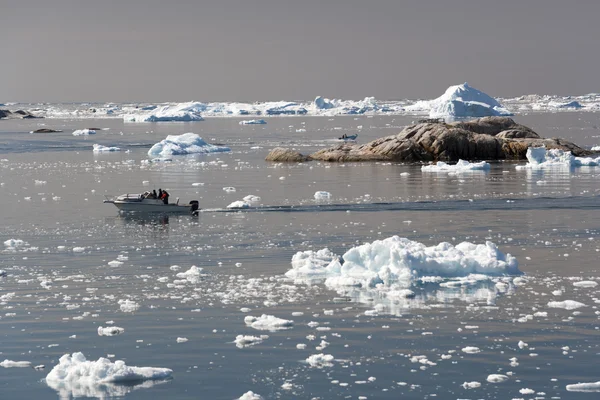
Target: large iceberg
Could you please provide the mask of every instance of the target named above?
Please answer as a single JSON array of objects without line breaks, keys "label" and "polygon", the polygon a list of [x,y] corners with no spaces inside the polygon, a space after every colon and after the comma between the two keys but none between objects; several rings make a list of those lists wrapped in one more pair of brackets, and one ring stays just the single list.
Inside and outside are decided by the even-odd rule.
[{"label": "large iceberg", "polygon": [[443,95],[433,100],[418,102],[406,108],[412,111],[425,110],[429,110],[429,118],[449,118],[447,119],[493,116],[502,116],[513,115],[505,107],[492,97],[470,86],[466,82],[461,85],[450,86]]},{"label": "large iceberg", "polygon": [[199,135],[192,133],[187,133],[180,135],[170,135],[165,139],[158,143],[152,146],[148,152],[148,155],[152,157],[163,157],[175,155],[200,154],[204,153],[225,152],[230,151],[230,148],[223,146],[217,146],[206,143]]},{"label": "large iceberg", "polygon": [[528,161],[527,165],[519,165],[515,167],[518,169],[538,169],[562,167],[580,167],[584,166],[593,167],[600,166],[600,157],[595,158],[589,157],[576,157],[569,151],[565,151],[558,149],[547,149],[543,146],[541,147],[529,147],[526,154]]},{"label": "large iceberg", "polygon": [[174,121],[179,122],[202,121],[203,119],[201,113],[207,109],[207,105],[199,102],[190,102],[171,105],[161,106],[147,113],[137,114],[125,114],[123,118],[125,122],[165,122]]}]

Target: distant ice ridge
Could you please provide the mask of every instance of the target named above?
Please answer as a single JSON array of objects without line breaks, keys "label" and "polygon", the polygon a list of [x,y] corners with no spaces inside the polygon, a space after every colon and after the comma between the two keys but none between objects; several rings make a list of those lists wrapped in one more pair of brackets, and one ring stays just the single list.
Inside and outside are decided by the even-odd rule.
[{"label": "distant ice ridge", "polygon": [[595,158],[589,157],[576,157],[569,151],[565,151],[558,149],[547,149],[544,147],[529,147],[526,154],[528,161],[527,165],[519,165],[515,167],[518,169],[538,169],[558,167],[579,167],[586,166],[593,167],[600,166],[600,157]]},{"label": "distant ice ridge", "polygon": [[457,163],[452,165],[446,163],[442,161],[438,161],[437,164],[422,166],[421,169],[422,171],[433,172],[464,172],[475,171],[490,170],[490,164],[484,161],[472,163],[465,160],[459,159]]},{"label": "distant ice ridge", "polygon": [[170,135],[165,139],[158,143],[152,146],[148,153],[149,157],[165,157],[175,155],[181,155],[205,153],[224,152],[230,151],[229,147],[211,145],[207,143],[200,137],[196,134],[192,133],[186,133],[181,135]]},{"label": "distant ice ridge", "polygon": [[418,110],[429,111],[429,118],[460,118],[514,115],[496,100],[490,96],[470,86],[466,82],[461,85],[450,86],[443,95],[433,100],[418,102],[408,107],[407,110],[418,111]]},{"label": "distant ice ridge", "polygon": [[159,107],[147,113],[137,114],[126,114],[123,116],[124,122],[180,122],[203,121],[201,114],[207,108],[206,104],[195,102],[190,102],[171,105],[167,105]]},{"label": "distant ice ridge", "polygon": [[287,277],[300,280],[325,279],[325,284],[330,287],[342,287],[347,286],[371,288],[382,286],[408,289],[418,277],[427,276],[452,277],[465,277],[471,274],[479,274],[495,276],[512,275],[519,275],[518,263],[515,257],[501,252],[494,243],[488,241],[484,244],[475,244],[468,242],[463,242],[455,246],[446,242],[428,247],[421,243],[396,236],[351,248],[341,258],[325,248],[316,252],[311,250],[297,253],[292,257],[292,269],[285,273]]},{"label": "distant ice ridge", "polygon": [[[83,397],[94,397],[103,398],[115,396],[121,396],[139,387],[149,387],[153,384],[132,386],[131,383],[149,380],[164,380],[171,376],[173,370],[166,368],[142,367],[127,366],[123,361],[118,360],[113,363],[108,359],[100,358],[96,361],[88,361],[82,353],[78,352],[71,355],[66,354],[61,357],[58,364],[54,367],[46,377],[46,385],[59,392],[60,398]],[[118,386],[122,383],[126,386]]]}]

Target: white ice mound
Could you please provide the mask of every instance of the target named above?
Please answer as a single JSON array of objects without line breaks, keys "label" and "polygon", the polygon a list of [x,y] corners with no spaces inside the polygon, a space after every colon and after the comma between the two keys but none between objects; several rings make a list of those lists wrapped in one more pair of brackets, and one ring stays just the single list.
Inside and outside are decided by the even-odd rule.
[{"label": "white ice mound", "polygon": [[4,368],[24,368],[31,367],[31,362],[27,361],[16,361],[5,359],[4,361],[0,362],[0,366]]},{"label": "white ice mound", "polygon": [[122,150],[118,147],[109,147],[98,144],[93,144],[93,152],[96,153],[112,152],[116,152]]},{"label": "white ice mound", "polygon": [[[169,378],[172,373],[171,369],[163,368],[126,366],[123,361],[118,360],[113,363],[108,359],[100,358],[96,361],[88,361],[80,351],[71,355],[66,354],[61,357],[58,364],[50,371],[46,378],[46,384],[60,393],[62,398],[69,398],[69,394],[75,397],[99,397],[103,398],[108,394],[117,394],[121,392],[117,389],[111,390],[111,386],[115,384],[149,380],[156,380]],[[61,395],[65,393],[67,397]]]},{"label": "white ice mound", "polygon": [[127,114],[123,116],[124,122],[181,122],[202,121],[203,119],[201,113],[206,110],[207,105],[199,102],[188,102],[178,104],[161,106],[147,113],[137,114]]},{"label": "white ice mound", "polygon": [[292,327],[294,323],[293,321],[284,319],[278,318],[272,315],[263,314],[259,317],[247,316],[244,318],[244,322],[249,326],[255,329],[260,330],[265,330],[274,331],[284,329],[288,329]]},{"label": "white ice mound", "polygon": [[576,157],[569,151],[565,151],[558,149],[547,149],[543,146],[541,147],[529,147],[526,154],[528,161],[527,165],[520,165],[515,168],[520,169],[537,169],[563,167],[578,167],[587,166],[591,167],[600,166],[600,157],[595,158],[587,157]]},{"label": "white ice mound", "polygon": [[478,117],[508,115],[513,115],[503,105],[490,96],[470,86],[466,82],[462,85],[450,86],[442,96],[428,102],[430,110],[429,114],[430,118],[457,118]]},{"label": "white ice mound", "polygon": [[240,125],[258,125],[267,124],[267,122],[263,119],[256,119],[252,120],[244,120],[239,122]]},{"label": "white ice mound", "polygon": [[474,171],[484,171],[490,169],[490,164],[484,161],[471,163],[471,162],[465,160],[459,159],[457,164],[448,164],[442,161],[438,161],[437,164],[422,166],[421,169],[422,171],[431,172],[454,172],[456,173]]},{"label": "white ice mound", "polygon": [[242,201],[235,201],[233,202],[226,207],[229,209],[245,209],[250,208],[250,204],[248,202]]},{"label": "white ice mound", "polygon": [[237,400],[266,400],[262,396],[251,391],[249,391],[245,393]]},{"label": "white ice mound", "polygon": [[350,249],[340,258],[336,256],[326,249],[316,252],[300,252],[292,257],[292,269],[285,274],[288,278],[308,280],[318,278],[326,278],[326,285],[334,287],[344,286],[375,287],[380,284],[406,288],[410,286],[415,278],[419,276],[462,277],[472,274],[490,275],[495,276],[520,274],[516,258],[500,251],[494,243],[488,241],[484,244],[475,244],[465,241],[455,246],[446,242],[428,247],[421,243],[396,236],[368,243]]},{"label": "white ice mound", "polygon": [[124,333],[125,329],[120,327],[114,326],[105,327],[99,326],[98,329],[98,335],[101,336],[115,336]]},{"label": "white ice mound", "polygon": [[257,344],[262,343],[263,340],[268,339],[268,335],[261,335],[260,337],[248,335],[238,335],[234,341],[234,342],[238,348],[243,348],[252,346]]},{"label": "white ice mound", "polygon": [[202,153],[227,152],[231,150],[228,147],[212,145],[205,142],[199,135],[192,133],[187,133],[180,135],[169,135],[167,138],[156,144],[148,151],[148,155],[152,157],[163,157],[177,155],[197,154]]},{"label": "white ice mound", "polygon": [[316,200],[327,200],[331,199],[332,196],[330,192],[324,191],[317,191],[316,193],[315,191],[314,198]]},{"label": "white ice mound", "polygon": [[91,129],[89,129],[85,128],[87,129],[76,130],[71,134],[74,136],[83,136],[87,135],[96,134],[96,131]]},{"label": "white ice mound", "polygon": [[334,357],[328,354],[324,354],[320,353],[322,354],[316,354],[309,356],[306,360],[306,361],[310,366],[320,368],[333,366]]}]

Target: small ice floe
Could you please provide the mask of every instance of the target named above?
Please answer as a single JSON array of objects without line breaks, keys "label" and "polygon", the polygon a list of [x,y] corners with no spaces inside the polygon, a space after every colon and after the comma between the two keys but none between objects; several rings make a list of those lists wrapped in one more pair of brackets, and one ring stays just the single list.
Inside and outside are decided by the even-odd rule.
[{"label": "small ice floe", "polygon": [[28,245],[28,243],[20,239],[9,239],[3,242],[6,248],[7,246],[7,250],[15,250],[19,248],[21,248]]},{"label": "small ice floe", "polygon": [[249,391],[245,393],[237,400],[266,400],[262,396],[251,391]]},{"label": "small ice floe", "polygon": [[124,333],[125,329],[120,327],[115,326],[105,327],[99,326],[97,331],[99,336],[115,336]]},{"label": "small ice floe", "polygon": [[528,161],[527,165],[517,165],[516,169],[538,169],[562,167],[579,167],[586,166],[593,167],[600,166],[600,157],[596,158],[586,157],[576,157],[569,151],[565,151],[558,149],[547,149],[543,146],[541,147],[529,147],[526,154]]},{"label": "small ice floe", "polygon": [[476,354],[481,352],[481,350],[477,347],[472,346],[468,346],[464,348],[461,350],[465,353],[470,354]]},{"label": "small ice floe", "polygon": [[243,120],[238,123],[241,125],[256,125],[267,124],[267,122],[263,119],[256,119],[252,120]]},{"label": "small ice floe", "polygon": [[236,192],[236,188],[234,187],[224,187],[223,190],[224,191],[228,193]]},{"label": "small ice floe", "polygon": [[199,136],[193,133],[186,133],[181,135],[168,135],[167,138],[152,146],[148,152],[149,157],[164,157],[176,155],[199,154],[221,152],[227,152],[231,151],[228,147],[211,145],[207,143]]},{"label": "small ice floe", "polygon": [[325,367],[329,367],[333,366],[334,357],[332,355],[328,354],[324,354],[320,353],[321,354],[315,354],[308,357],[305,361],[312,367],[322,368]]},{"label": "small ice floe", "polygon": [[484,171],[490,169],[490,164],[484,161],[472,163],[465,160],[459,159],[457,164],[448,164],[442,161],[438,161],[437,164],[426,165],[421,167],[421,170],[427,172],[453,172],[458,173],[462,172],[479,171]]},{"label": "small ice floe", "polygon": [[84,247],[75,247],[71,250],[75,253],[81,253],[85,251],[87,249]]},{"label": "small ice floe", "polygon": [[504,382],[509,379],[507,375],[497,374],[489,374],[486,380],[491,383],[500,383]]},{"label": "small ice floe", "polygon": [[595,281],[579,281],[573,283],[573,286],[583,288],[593,288],[597,286],[599,284]]},{"label": "small ice floe", "polygon": [[523,388],[519,390],[520,395],[521,394],[525,394],[524,395],[528,394],[530,395],[535,394],[535,391],[531,389],[527,388]]},{"label": "small ice floe", "polygon": [[189,339],[184,337],[177,337],[176,342],[179,343],[183,343],[188,342]]},{"label": "small ice floe", "polygon": [[0,362],[0,366],[4,368],[20,368],[31,367],[31,362],[27,361],[14,361],[6,359],[4,361]]},{"label": "small ice floe", "polygon": [[261,197],[253,195],[248,195],[244,197],[243,200],[250,203],[254,203],[259,202],[261,201]]},{"label": "small ice floe", "polygon": [[35,185],[45,185],[47,182],[48,181],[36,180],[34,182]]},{"label": "small ice floe", "polygon": [[124,299],[126,300],[119,300],[118,303],[120,306],[120,310],[123,312],[134,312],[138,310],[140,306],[139,304],[135,302],[128,299]]},{"label": "small ice floe", "polygon": [[559,308],[568,310],[572,310],[577,309],[582,307],[586,307],[586,305],[582,303],[572,300],[567,300],[563,301],[554,301],[548,302],[547,306],[551,308]]},{"label": "small ice floe", "polygon": [[96,153],[113,152],[117,152],[121,150],[119,147],[111,147],[105,146],[98,144],[93,144],[93,152]]},{"label": "small ice floe", "polygon": [[523,349],[529,346],[528,344],[522,341],[519,341],[518,343],[518,347],[521,349]]},{"label": "small ice floe", "polygon": [[199,282],[202,275],[203,268],[199,268],[195,266],[191,266],[190,269],[184,272],[177,273],[176,276],[177,277],[182,279],[186,279],[188,282],[193,283],[197,283]]},{"label": "small ice floe", "polygon": [[246,335],[238,335],[234,341],[234,342],[238,348],[243,348],[253,346],[257,344],[261,343],[269,337],[268,335],[261,335],[260,337],[256,336]]},{"label": "small ice floe", "polygon": [[107,263],[109,266],[114,268],[119,267],[124,264],[122,263],[124,262],[117,260],[112,260]]},{"label": "small ice floe", "polygon": [[463,388],[468,389],[473,389],[481,387],[481,383],[476,381],[472,381],[470,382],[464,382],[462,385]]},{"label": "small ice floe", "polygon": [[4,277],[7,276],[7,272],[4,270],[0,269],[0,277]]},{"label": "small ice floe", "polygon": [[316,200],[328,200],[332,198],[332,197],[331,193],[324,191],[317,191],[316,193],[315,191],[314,198]]},{"label": "small ice floe", "polygon": [[192,185],[193,187],[204,186],[204,183],[196,182],[198,183],[192,183]]},{"label": "small ice floe", "polygon": [[285,329],[290,329],[295,323],[291,320],[287,320],[275,317],[276,316],[263,314],[259,317],[247,316],[244,318],[244,322],[249,326],[255,329],[260,330],[266,330],[273,331]]},{"label": "small ice floe", "polygon": [[83,136],[87,135],[96,134],[96,131],[91,129],[89,129],[85,128],[87,129],[76,130],[71,134],[74,136]]},{"label": "small ice floe", "polygon": [[238,200],[231,203],[226,207],[229,209],[246,209],[250,208],[251,205],[247,202]]},{"label": "small ice floe", "polygon": [[106,358],[100,358],[96,361],[88,361],[80,351],[76,353],[63,355],[59,361],[48,374],[45,379],[46,385],[59,392],[60,398],[83,397],[90,397],[105,398],[117,396],[123,396],[130,391],[139,388],[149,387],[153,385],[135,385],[136,382],[168,379],[172,374],[172,370],[167,368],[143,367],[127,366],[121,359],[113,362]]},{"label": "small ice floe", "polygon": [[34,369],[39,371],[45,369],[45,365],[37,365],[33,367]]},{"label": "small ice floe", "polygon": [[566,390],[568,391],[575,392],[600,392],[600,381],[596,382],[584,383],[571,384],[566,386]]}]

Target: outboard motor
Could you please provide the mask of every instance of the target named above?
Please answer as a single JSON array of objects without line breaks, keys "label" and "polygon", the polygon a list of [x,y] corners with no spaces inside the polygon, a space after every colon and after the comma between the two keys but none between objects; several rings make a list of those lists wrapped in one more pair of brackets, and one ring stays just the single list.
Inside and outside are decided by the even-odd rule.
[{"label": "outboard motor", "polygon": [[197,200],[194,200],[190,201],[190,211],[192,215],[198,215],[199,206],[199,202]]}]

